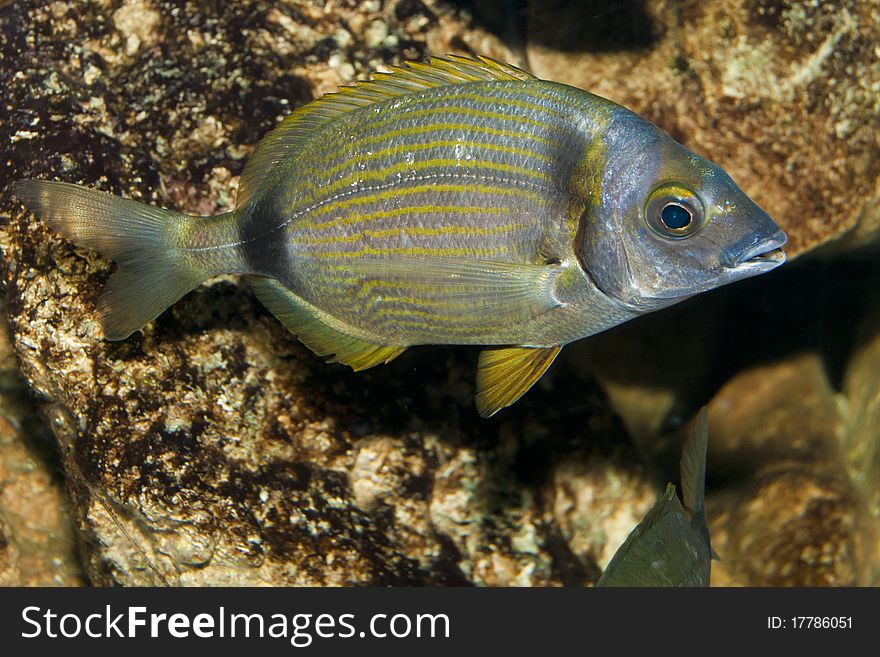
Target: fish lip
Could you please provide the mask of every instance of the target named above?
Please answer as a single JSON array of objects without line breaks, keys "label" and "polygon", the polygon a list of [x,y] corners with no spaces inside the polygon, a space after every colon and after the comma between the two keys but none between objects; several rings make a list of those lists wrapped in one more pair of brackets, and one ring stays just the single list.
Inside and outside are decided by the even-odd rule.
[{"label": "fish lip", "polygon": [[750,270],[755,271],[766,271],[774,268],[786,262],[786,256],[782,248],[788,239],[781,230],[775,234],[751,246],[738,256],[731,268],[740,271]]}]

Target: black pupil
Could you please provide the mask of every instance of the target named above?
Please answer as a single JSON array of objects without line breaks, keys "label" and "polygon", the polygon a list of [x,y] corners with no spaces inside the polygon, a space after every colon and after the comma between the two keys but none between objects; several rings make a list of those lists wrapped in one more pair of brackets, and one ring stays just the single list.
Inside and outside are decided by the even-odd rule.
[{"label": "black pupil", "polygon": [[672,203],[665,206],[661,212],[661,219],[666,227],[672,229],[681,229],[687,227],[691,222],[691,214],[686,208],[678,204]]}]

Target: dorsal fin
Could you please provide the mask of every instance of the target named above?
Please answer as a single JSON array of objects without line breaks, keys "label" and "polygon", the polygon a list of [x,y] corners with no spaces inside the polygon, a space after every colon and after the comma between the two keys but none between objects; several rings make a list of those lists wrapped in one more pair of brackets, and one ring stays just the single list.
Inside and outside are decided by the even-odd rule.
[{"label": "dorsal fin", "polygon": [[708,439],[708,426],[707,411],[703,407],[694,420],[683,446],[680,466],[681,470],[681,483],[684,506],[691,515],[704,513],[704,504]]},{"label": "dorsal fin", "polygon": [[433,57],[426,63],[408,61],[401,66],[391,67],[391,73],[376,73],[371,81],[340,87],[338,92],[327,94],[297,109],[260,141],[241,174],[236,207],[241,208],[250,201],[266,173],[318,127],[340,115],[381,101],[435,87],[472,82],[489,81],[532,80],[534,76],[513,66],[484,57],[476,59],[450,54],[447,58]]}]

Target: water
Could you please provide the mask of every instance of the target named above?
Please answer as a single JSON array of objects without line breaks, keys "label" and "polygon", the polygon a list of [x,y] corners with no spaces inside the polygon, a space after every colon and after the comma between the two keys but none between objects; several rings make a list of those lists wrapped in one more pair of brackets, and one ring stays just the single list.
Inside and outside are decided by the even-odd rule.
[{"label": "water", "polygon": [[[83,568],[92,583],[366,584],[590,585],[669,480],[678,483],[680,443],[691,416],[709,407],[708,514],[713,547],[723,559],[713,565],[713,584],[845,585],[878,583],[880,494],[880,306],[876,250],[878,157],[878,27],[868,0],[813,4],[752,1],[701,3],[593,3],[366,3],[329,10],[304,2],[210,4],[142,1],[134,4],[14,2],[0,9],[0,80],[12,108],[2,116],[2,211],[7,315],[22,372],[37,401],[69,420],[53,429],[74,490],[73,515],[83,520]],[[545,378],[516,405],[485,422],[472,409],[475,349],[423,347],[411,350],[389,365],[359,374],[320,361],[293,339],[232,276],[197,290],[137,335],[120,344],[102,341],[95,303],[112,265],[61,240],[24,212],[5,190],[15,176],[64,179],[201,214],[228,210],[248,148],[286,112],[342,82],[430,49],[442,53],[474,50],[529,67],[540,76],[585,87],[640,112],[694,150],[720,163],[789,233],[791,262],[777,271],[706,295],[566,348]],[[127,20],[133,6],[142,20]]]}]

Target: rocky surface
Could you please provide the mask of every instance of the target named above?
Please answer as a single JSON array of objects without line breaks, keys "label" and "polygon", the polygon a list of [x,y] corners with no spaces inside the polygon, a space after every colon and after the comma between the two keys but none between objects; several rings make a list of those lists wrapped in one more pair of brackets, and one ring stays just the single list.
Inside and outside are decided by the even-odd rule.
[{"label": "rocky surface", "polygon": [[83,580],[63,480],[52,443],[52,435],[40,418],[36,417],[26,384],[20,376],[6,329],[0,331],[0,586],[68,586],[81,584]]},{"label": "rocky surface", "polygon": [[[880,543],[876,514],[869,508],[860,483],[851,476],[841,440],[843,415],[818,357],[810,353],[772,365],[742,372],[725,385],[709,407],[712,421],[714,478],[727,483],[712,499],[712,544],[725,557],[712,572],[717,584],[832,586],[864,585],[873,581],[873,570],[880,561]],[[872,434],[867,442],[877,444],[877,433]]]},{"label": "rocky surface", "polygon": [[[685,142],[723,164],[790,232],[797,253],[843,233],[869,244],[877,206],[876,138],[867,111],[877,103],[875,43],[870,31],[871,3],[852,1],[833,17],[822,2],[799,19],[785,3],[626,3],[622,15],[596,7],[575,16],[560,3],[547,17],[532,6],[525,48],[512,52],[493,32],[497,26],[442,2],[235,2],[98,0],[79,3],[20,1],[0,8],[0,124],[10,138],[0,141],[4,271],[13,348],[57,442],[86,576],[93,584],[325,584],[584,585],[592,582],[677,469],[677,428],[698,405],[710,402],[710,493],[716,584],[843,584],[876,582],[878,557],[877,335],[876,271],[869,265],[802,259],[802,265],[703,298],[567,349],[553,371],[517,405],[489,422],[478,419],[472,405],[474,349],[413,348],[390,365],[361,374],[321,362],[297,342],[231,276],[202,287],[122,344],[103,342],[95,304],[113,265],[52,235],[7,193],[8,178],[33,176],[73,181],[192,213],[218,213],[230,207],[243,161],[261,135],[293,107],[386,65],[430,53],[475,51],[511,61],[525,55],[537,74],[580,84],[641,110]],[[60,526],[58,584],[79,582],[60,511],[55,519],[33,518],[41,527]],[[15,570],[28,550],[9,541],[0,555],[0,577]],[[45,460],[38,470],[57,501],[25,495],[36,506],[64,509]],[[572,35],[601,35],[589,48],[551,26],[571,23]],[[21,537],[4,505],[0,500],[0,533]],[[764,84],[757,72],[771,66],[778,84]]]},{"label": "rocky surface", "polygon": [[[845,375],[843,387],[846,410],[842,450],[851,477],[862,494],[867,511],[876,518],[880,518],[880,430],[880,330],[880,300],[876,286],[869,298],[869,309],[859,327],[856,339],[855,355]],[[875,585],[880,585],[880,557],[869,561],[869,579]]]}]

